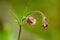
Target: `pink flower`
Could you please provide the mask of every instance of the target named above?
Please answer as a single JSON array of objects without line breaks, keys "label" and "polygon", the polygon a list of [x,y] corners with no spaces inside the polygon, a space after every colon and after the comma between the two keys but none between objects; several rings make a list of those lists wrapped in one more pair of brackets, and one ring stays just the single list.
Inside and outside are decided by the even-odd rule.
[{"label": "pink flower", "polygon": [[43,22],[42,24],[44,28],[48,26],[48,22],[44,21],[46,22]]},{"label": "pink flower", "polygon": [[32,25],[36,24],[36,19],[31,16],[27,18],[27,22]]}]

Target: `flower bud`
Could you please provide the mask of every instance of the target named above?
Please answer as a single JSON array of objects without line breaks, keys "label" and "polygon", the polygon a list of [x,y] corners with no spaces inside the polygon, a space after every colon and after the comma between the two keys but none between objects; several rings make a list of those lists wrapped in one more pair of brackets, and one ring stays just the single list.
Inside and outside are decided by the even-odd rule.
[{"label": "flower bud", "polygon": [[44,21],[42,24],[45,29],[48,25],[48,22]]},{"label": "flower bud", "polygon": [[36,19],[31,16],[27,18],[27,22],[32,25],[36,24]]}]

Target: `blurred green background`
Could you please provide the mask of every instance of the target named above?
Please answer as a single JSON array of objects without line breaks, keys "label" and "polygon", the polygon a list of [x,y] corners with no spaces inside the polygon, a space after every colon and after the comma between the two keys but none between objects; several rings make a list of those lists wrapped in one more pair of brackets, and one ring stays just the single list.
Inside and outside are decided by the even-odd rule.
[{"label": "blurred green background", "polygon": [[13,18],[15,17],[11,15],[14,13],[19,17],[19,18],[21,22],[21,18],[25,15],[28,13],[26,12],[29,12],[33,10],[39,10],[43,12],[46,16],[49,24],[48,23],[48,27],[47,30],[44,29],[41,24],[42,20],[41,16],[37,14],[32,14],[33,17],[34,15],[34,19],[35,17],[37,21],[36,25],[30,26],[32,25],[29,25],[25,20],[22,26],[21,36],[21,40],[60,40],[60,0],[0,0],[0,40],[17,40],[18,39],[18,35],[19,27],[18,23],[17,23],[15,18]]}]

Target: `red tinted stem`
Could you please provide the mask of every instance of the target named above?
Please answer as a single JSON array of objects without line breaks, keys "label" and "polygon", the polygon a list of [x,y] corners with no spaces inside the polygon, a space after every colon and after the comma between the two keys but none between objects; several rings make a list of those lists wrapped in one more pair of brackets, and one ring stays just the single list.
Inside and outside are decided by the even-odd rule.
[{"label": "red tinted stem", "polygon": [[20,27],[18,35],[18,40],[20,40],[21,32],[21,24]]}]

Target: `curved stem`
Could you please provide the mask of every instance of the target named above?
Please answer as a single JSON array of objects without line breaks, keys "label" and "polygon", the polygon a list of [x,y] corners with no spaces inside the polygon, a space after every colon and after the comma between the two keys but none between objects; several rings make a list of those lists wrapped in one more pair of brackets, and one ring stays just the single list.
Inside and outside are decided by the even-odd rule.
[{"label": "curved stem", "polygon": [[42,17],[42,22],[46,21],[46,17],[42,12],[38,10],[33,10],[35,11],[28,12],[28,14],[22,18],[22,22],[23,21],[27,18],[29,18],[27,17],[34,13],[37,13],[41,15]]},{"label": "curved stem", "polygon": [[37,13],[41,15],[43,16],[41,17],[45,17],[45,16],[42,12],[38,10],[36,10],[29,12],[28,16],[29,15],[31,15],[33,13]]},{"label": "curved stem", "polygon": [[27,17],[32,14],[35,13],[37,13],[41,15],[43,19],[44,22],[46,18],[46,17],[42,12],[38,10],[33,10],[35,11],[27,12],[29,13],[25,16]]}]

